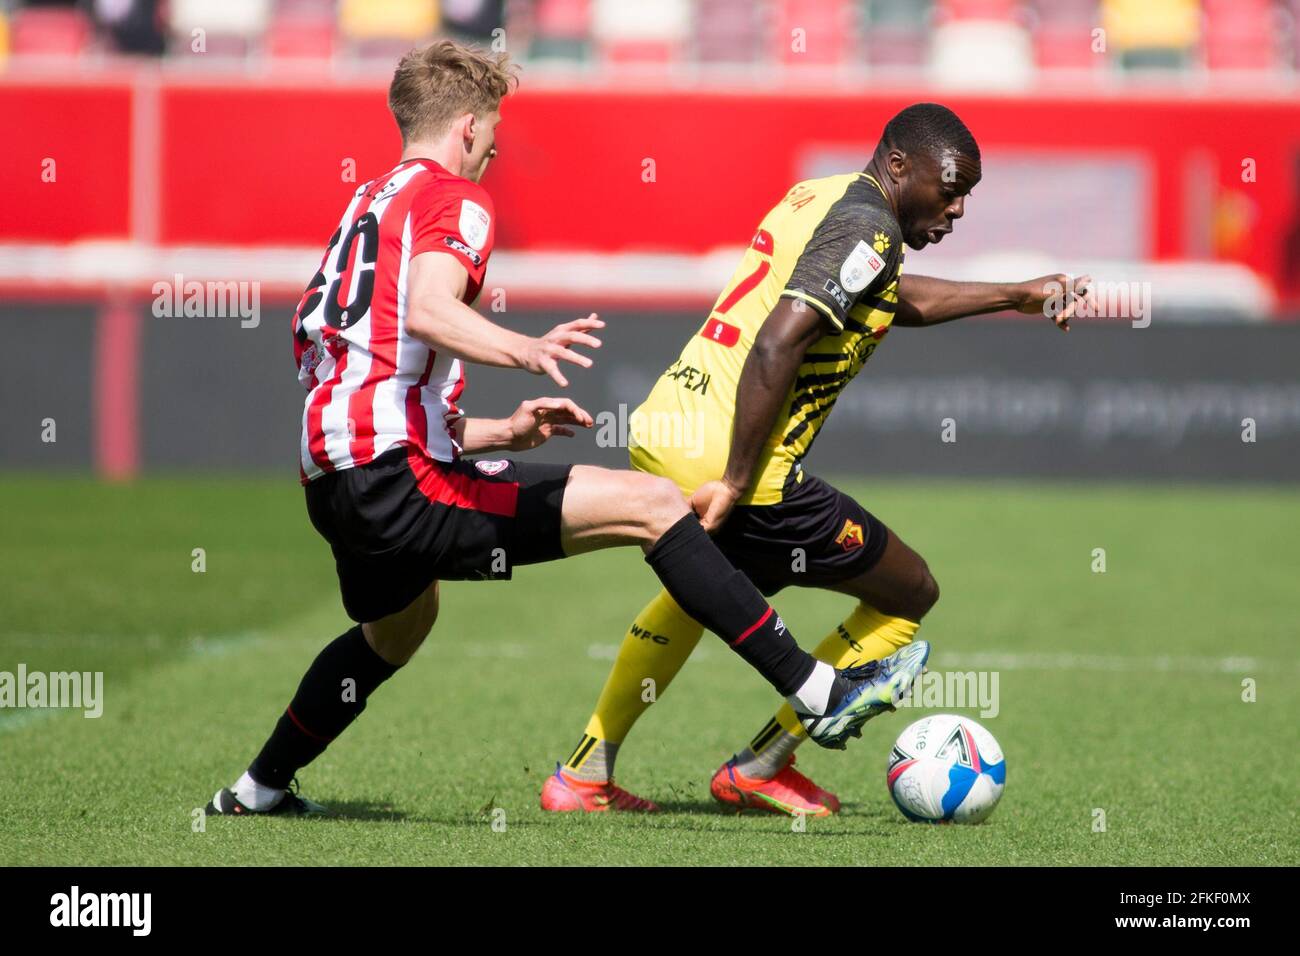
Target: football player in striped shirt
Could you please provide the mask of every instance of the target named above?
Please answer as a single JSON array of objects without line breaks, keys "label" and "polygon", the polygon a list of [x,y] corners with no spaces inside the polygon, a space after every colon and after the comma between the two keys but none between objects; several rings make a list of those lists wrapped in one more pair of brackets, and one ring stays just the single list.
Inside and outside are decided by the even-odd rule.
[{"label": "football player in striped shirt", "polygon": [[358,623],[329,644],[313,662],[265,745],[242,776],[208,803],[211,814],[312,813],[323,808],[290,790],[293,778],[359,715],[373,692],[411,658],[438,615],[439,579],[508,579],[514,567],[615,546],[638,545],[675,603],[718,634],[789,700],[819,744],[838,748],[865,720],[890,707],[921,673],[929,648],[912,646],[881,667],[838,671],[803,651],[753,584],[725,560],[674,483],[642,472],[461,457],[465,454],[523,451],[592,423],[591,416],[567,399],[541,398],[525,402],[506,420],[471,419],[460,410],[468,363],[522,369],[567,384],[560,364],[592,365],[575,347],[599,348],[597,316],[565,323],[536,339],[494,324],[469,307],[481,289],[495,234],[495,212],[480,179],[494,155],[499,106],[514,81],[504,59],[445,40],[403,57],[389,89],[389,104],[402,135],[403,153],[397,167],[356,190],[293,317],[298,377],[307,390],[299,458],[309,517],[332,548],[345,611]]},{"label": "football player in striped shirt", "polygon": [[[1055,290],[1061,300],[1055,323],[1063,329],[1089,287],[1089,277],[1048,276],[1022,283],[961,283],[902,275],[903,245],[918,250],[950,233],[981,173],[980,149],[959,117],[938,104],[916,104],[891,119],[866,170],[799,183],[767,214],[712,312],[628,422],[639,444],[630,451],[633,467],[672,479],[688,496],[725,555],[768,596],[792,585],[826,589],[856,599],[852,612],[815,648],[814,656],[837,667],[869,667],[912,646],[921,621],[938,598],[938,587],[925,561],[861,504],[804,470],[804,461],[843,388],[857,375],[894,326],[926,326],[968,316],[1010,309],[1038,313]],[[702,636],[703,625],[664,590],[634,620],[579,743],[543,786],[542,807],[554,811],[653,810],[655,805],[613,784],[614,759],[629,730],[649,705],[642,690],[649,679],[661,695]],[[717,770],[710,787],[723,804],[792,814],[827,815],[840,807],[837,798],[794,769],[794,751],[807,735],[796,713],[784,705],[742,751]],[[691,421],[703,429],[702,441],[665,442],[654,421]]]}]

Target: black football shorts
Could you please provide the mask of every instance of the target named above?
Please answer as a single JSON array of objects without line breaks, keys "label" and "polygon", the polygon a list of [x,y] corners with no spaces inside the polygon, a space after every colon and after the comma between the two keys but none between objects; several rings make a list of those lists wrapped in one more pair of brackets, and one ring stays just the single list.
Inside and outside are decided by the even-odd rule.
[{"label": "black football shorts", "polygon": [[345,610],[353,620],[369,623],[406,608],[436,580],[510,579],[514,567],[563,558],[559,526],[564,493],[571,466],[484,459],[449,462],[434,461],[415,449],[399,445],[368,464],[324,475],[306,484],[306,503],[311,522],[333,549]]},{"label": "black football shorts", "polygon": [[852,498],[819,479],[800,470],[788,481],[783,500],[776,504],[737,506],[713,539],[726,556],[768,598],[788,586],[830,588],[867,572],[877,564],[887,544],[886,527]]}]

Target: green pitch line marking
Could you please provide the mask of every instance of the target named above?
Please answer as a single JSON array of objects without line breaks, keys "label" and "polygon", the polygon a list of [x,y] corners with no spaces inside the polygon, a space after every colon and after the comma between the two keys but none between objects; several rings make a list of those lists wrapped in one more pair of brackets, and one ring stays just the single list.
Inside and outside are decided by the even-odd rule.
[{"label": "green pitch line marking", "polygon": [[992,670],[1033,670],[1118,672],[1255,673],[1281,666],[1300,671],[1300,661],[1279,661],[1243,656],[1217,658],[1177,655],[1139,656],[1111,655],[1085,655],[1070,653],[1035,653],[990,651],[971,653],[944,653],[936,648],[937,670],[960,668]]},{"label": "green pitch line marking", "polygon": [[[1200,673],[1251,674],[1280,668],[1300,671],[1300,660],[1282,660],[1249,656],[1216,657],[1183,655],[1105,655],[998,651],[970,652],[947,652],[936,646],[930,669],[942,672],[955,669],[1024,671],[1072,671],[1138,673]],[[435,651],[478,658],[541,658],[568,655],[569,650],[537,645],[479,643],[474,645],[444,644]],[[587,658],[610,662],[616,659],[621,648],[621,643],[588,645]],[[692,654],[692,660],[708,659],[712,648],[699,646]]]},{"label": "green pitch line marking", "polygon": [[[40,723],[65,712],[64,710],[49,708],[31,708],[27,709],[0,712],[0,734],[15,732]],[[66,712],[77,713],[81,712],[74,709]]]}]

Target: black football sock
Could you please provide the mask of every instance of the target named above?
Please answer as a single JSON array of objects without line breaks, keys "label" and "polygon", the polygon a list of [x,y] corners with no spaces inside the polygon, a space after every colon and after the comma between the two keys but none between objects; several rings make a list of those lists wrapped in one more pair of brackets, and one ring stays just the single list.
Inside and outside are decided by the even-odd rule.
[{"label": "black football sock", "polygon": [[249,773],[258,784],[279,789],[286,788],[297,770],[313,761],[365,708],[368,696],[400,668],[385,661],[370,647],[359,624],[334,640],[319,654],[302,679],[294,697],[259,754],[249,768]]},{"label": "black football sock", "polygon": [[734,568],[703,529],[693,512],[682,517],[652,547],[645,558],[674,599],[686,613],[723,638],[729,646],[768,680],[783,697],[795,693],[811,675],[817,661],[799,647],[778,615],[744,574]]}]

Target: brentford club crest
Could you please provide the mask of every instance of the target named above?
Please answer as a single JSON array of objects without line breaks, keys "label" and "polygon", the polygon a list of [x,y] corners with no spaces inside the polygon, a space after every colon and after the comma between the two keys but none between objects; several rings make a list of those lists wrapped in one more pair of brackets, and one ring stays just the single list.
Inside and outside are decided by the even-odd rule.
[{"label": "brentford club crest", "polygon": [[314,372],[321,362],[322,357],[318,351],[315,343],[310,343],[303,351],[301,357],[301,367],[304,372],[310,374]]},{"label": "brentford club crest", "polygon": [[504,460],[493,460],[491,461],[476,461],[475,466],[481,473],[487,476],[493,476],[505,470],[509,463]]}]

